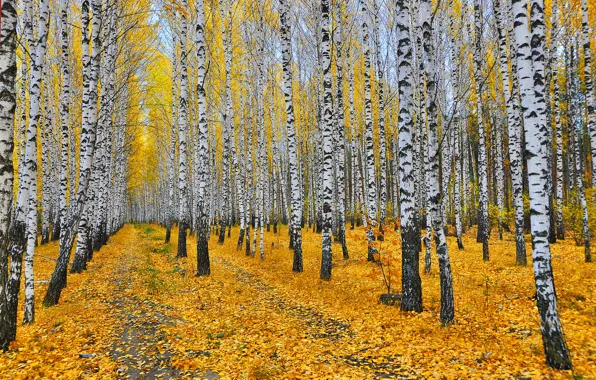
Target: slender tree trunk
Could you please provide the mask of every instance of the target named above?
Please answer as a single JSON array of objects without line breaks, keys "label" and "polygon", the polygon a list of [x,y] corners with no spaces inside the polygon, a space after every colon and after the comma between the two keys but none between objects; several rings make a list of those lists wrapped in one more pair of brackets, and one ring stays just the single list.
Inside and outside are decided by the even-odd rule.
[{"label": "slender tree trunk", "polygon": [[233,22],[231,8],[228,0],[223,0],[221,6],[221,14],[223,31],[222,31],[224,51],[225,67],[225,110],[223,123],[222,142],[223,143],[222,150],[222,211],[220,221],[221,227],[220,227],[218,244],[223,244],[225,239],[225,232],[226,228],[230,222],[231,213],[230,188],[230,169],[231,139],[233,122],[231,76],[232,60],[232,52],[231,41],[232,35],[231,30]]},{"label": "slender tree trunk", "polygon": [[[89,237],[89,220],[90,216],[89,205],[93,203],[94,194],[93,187],[88,185],[83,185],[81,173],[86,170],[88,176],[85,180],[91,183],[92,177],[92,165],[96,139],[97,123],[98,82],[101,59],[101,37],[100,33],[101,21],[101,0],[91,0],[93,14],[92,23],[92,51],[90,60],[88,55],[89,47],[89,38],[85,28],[82,44],[83,48],[84,82],[87,82],[87,94],[83,93],[83,127],[92,130],[85,136],[89,139],[84,142],[81,136],[81,162],[88,161],[88,169],[80,164],[79,190],[84,187],[85,191],[81,196],[81,210],[76,222],[77,230],[77,244],[75,256],[71,268],[71,272],[78,273],[84,270],[92,252]],[[83,16],[83,24],[89,25],[88,10],[89,1],[84,1]],[[76,236],[73,230],[72,237]]]},{"label": "slender tree trunk", "polygon": [[570,369],[572,365],[564,338],[558,313],[556,295],[551,260],[550,244],[548,240],[549,228],[549,217],[547,211],[548,197],[546,193],[547,170],[546,139],[546,123],[543,74],[544,54],[544,15],[542,0],[532,0],[532,35],[530,31],[527,15],[527,4],[521,0],[513,0],[512,9],[515,20],[514,29],[517,48],[517,65],[524,122],[527,157],[529,193],[531,211],[531,229],[534,248],[532,252],[538,311],[540,315],[543,341],[547,364],[556,369]]},{"label": "slender tree trunk", "polygon": [[562,109],[561,103],[562,101],[561,90],[559,86],[558,73],[555,69],[554,76],[555,113],[556,143],[556,190],[555,197],[557,232],[557,238],[563,240],[565,239],[565,231],[563,217],[564,186],[563,159],[563,128],[561,118]]},{"label": "slender tree trunk", "polygon": [[368,12],[365,1],[361,2],[361,11],[363,18],[362,26],[363,34],[364,63],[365,119],[365,141],[366,163],[366,189],[368,229],[367,231],[368,241],[368,261],[375,261],[376,248],[374,244],[375,236],[373,230],[376,224],[377,210],[377,189],[375,171],[372,110],[371,93],[371,80],[370,76],[371,66],[369,39]]},{"label": "slender tree trunk", "polygon": [[330,49],[330,36],[329,29],[330,25],[329,8],[329,0],[321,0],[321,27],[322,35],[321,48],[322,52],[321,67],[323,73],[322,136],[323,159],[322,166],[322,199],[323,203],[322,208],[322,259],[320,273],[321,280],[330,280],[332,268],[332,209],[333,187],[333,128],[332,121],[333,117],[332,104],[332,79]]},{"label": "slender tree trunk", "polygon": [[176,168],[176,147],[178,123],[178,100],[176,96],[176,90],[178,83],[179,72],[178,67],[178,51],[177,53],[178,37],[174,32],[172,37],[174,49],[173,56],[172,91],[172,118],[173,122],[171,128],[169,147],[167,158],[168,182],[168,205],[166,227],[165,243],[169,243],[171,238],[171,231],[175,218],[175,192],[176,180],[175,176]]},{"label": "slender tree trunk", "polygon": [[[513,93],[511,91],[508,60],[507,55],[507,42],[506,37],[507,29],[506,22],[507,18],[503,18],[500,0],[493,0],[494,11],[496,16],[498,37],[499,37],[499,58],[502,81],[502,85],[504,97],[507,109],[507,121],[509,141],[508,145],[510,166],[510,172],[512,187],[513,202],[515,213],[516,261],[518,265],[527,265],[524,233],[523,179],[522,164],[521,138],[522,128],[520,113],[515,111],[519,107],[516,87]],[[513,75],[518,75],[514,71]]]},{"label": "slender tree trunk", "polygon": [[14,131],[16,100],[16,87],[15,83],[17,68],[16,62],[17,36],[16,30],[17,22],[17,14],[15,1],[10,0],[2,0],[0,7],[0,158],[0,311],[0,350],[7,350],[10,343],[16,335],[16,307],[11,307],[11,298],[18,296],[18,286],[12,286],[13,291],[11,295],[9,284],[13,273],[15,274],[20,282],[20,270],[12,272],[9,278],[9,259],[13,266],[21,263],[21,258],[18,251],[10,257],[9,245],[13,239],[11,235],[11,217],[12,213],[14,173],[13,169]]},{"label": "slender tree trunk", "polygon": [[198,221],[197,236],[197,276],[210,275],[210,264],[208,247],[209,235],[209,222],[206,204],[207,170],[208,166],[208,125],[206,116],[207,112],[207,99],[204,85],[206,77],[206,55],[205,32],[205,13],[203,0],[197,0],[196,5],[197,16],[196,31],[197,64],[198,68],[197,89],[198,111],[198,152],[197,156],[198,160],[198,180],[199,186],[197,190],[197,194],[198,198],[197,203],[198,207],[197,214]]},{"label": "slender tree trunk", "polygon": [[376,0],[373,1],[374,21],[374,30],[375,52],[377,74],[378,86],[378,99],[379,103],[378,114],[378,130],[379,152],[379,229],[381,233],[380,238],[382,238],[384,220],[386,216],[387,200],[387,162],[385,130],[385,109],[384,86],[384,70],[381,58],[381,45],[379,29],[379,8]]},{"label": "slender tree trunk", "polygon": [[489,215],[489,204],[488,187],[486,135],[484,123],[482,100],[482,85],[484,81],[482,69],[482,63],[484,59],[482,45],[483,47],[482,30],[483,21],[481,0],[474,0],[475,45],[474,52],[474,74],[476,97],[476,105],[478,132],[478,165],[479,187],[478,237],[478,242],[482,242],[483,246],[483,261],[489,261],[489,255],[488,242],[490,230]]},{"label": "slender tree trunk", "polygon": [[428,113],[428,156],[429,166],[428,170],[429,176],[428,187],[429,197],[429,206],[432,216],[432,222],[440,272],[441,302],[440,319],[443,324],[451,324],[454,319],[454,304],[452,282],[452,276],[448,249],[440,212],[441,206],[441,197],[446,195],[441,193],[439,182],[439,156],[440,152],[439,143],[438,108],[436,102],[437,87],[435,64],[435,52],[433,46],[431,19],[432,0],[421,0],[420,5],[420,15],[422,23],[423,39],[423,47],[427,60],[425,64]]},{"label": "slender tree trunk", "polygon": [[286,121],[289,171],[290,176],[291,198],[291,212],[290,233],[291,245],[294,251],[292,271],[297,272],[303,272],[302,247],[302,237],[301,224],[303,207],[302,194],[300,183],[298,163],[298,152],[297,141],[294,123],[294,115],[292,85],[292,73],[291,32],[289,22],[289,5],[287,0],[280,0],[280,28],[282,48],[283,88],[282,86],[286,108]]},{"label": "slender tree trunk", "polygon": [[[38,39],[35,46],[35,58],[32,62],[30,86],[29,91],[30,97],[29,123],[27,132],[26,155],[25,155],[22,185],[26,187],[20,195],[24,198],[19,199],[19,209],[25,210],[27,245],[25,259],[25,302],[24,306],[25,310],[23,322],[26,324],[34,322],[34,273],[33,262],[34,252],[37,240],[37,226],[38,222],[37,203],[37,138],[38,128],[41,116],[40,108],[41,104],[41,77],[45,59],[49,19],[49,6],[47,1],[41,1],[39,10],[38,31]],[[18,214],[15,219],[19,219]]]},{"label": "slender tree trunk", "polygon": [[591,42],[592,36],[589,24],[588,5],[588,0],[582,0],[582,30],[584,57],[584,70],[585,90],[587,114],[587,122],[590,139],[590,150],[592,158],[592,164],[591,168],[592,172],[592,187],[596,187],[596,114],[592,76],[592,59]]},{"label": "slender tree trunk", "polygon": [[[178,179],[179,201],[179,224],[178,245],[177,258],[187,257],[186,243],[187,231],[189,224],[188,216],[189,216],[188,207],[189,203],[188,190],[188,183],[189,179],[188,170],[187,134],[188,130],[187,124],[188,98],[188,92],[187,43],[186,39],[188,30],[186,16],[185,12],[180,12],[180,21],[181,25],[180,36],[180,45],[181,49],[180,62],[180,77],[181,79],[179,104],[178,127],[179,164]],[[186,12],[187,7],[187,1],[183,0],[182,5]]]},{"label": "slender tree trunk", "polygon": [[335,112],[337,119],[334,128],[335,159],[336,167],[337,194],[336,199],[338,214],[338,239],[342,247],[342,253],[344,260],[349,259],[346,241],[346,233],[345,229],[346,225],[345,210],[345,195],[346,191],[345,187],[345,139],[344,130],[345,126],[343,88],[343,61],[342,50],[343,44],[341,4],[337,4],[339,15],[336,25],[335,34],[337,37],[335,41],[336,53],[336,73],[337,77],[336,94],[336,108]]},{"label": "slender tree trunk", "polygon": [[415,191],[414,185],[412,132],[414,125],[411,112],[413,108],[412,85],[412,46],[409,29],[409,8],[411,4],[409,0],[396,0],[397,14],[396,21],[398,48],[397,59],[399,94],[399,117],[398,121],[399,135],[399,159],[400,215],[402,246],[402,294],[401,310],[422,312],[422,295],[421,280],[419,272],[419,234],[416,226]]}]

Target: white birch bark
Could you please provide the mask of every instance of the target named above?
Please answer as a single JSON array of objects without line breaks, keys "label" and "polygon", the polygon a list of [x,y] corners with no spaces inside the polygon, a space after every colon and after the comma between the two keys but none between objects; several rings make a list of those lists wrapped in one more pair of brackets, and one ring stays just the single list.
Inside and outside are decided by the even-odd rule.
[{"label": "white birch bark", "polygon": [[425,66],[428,115],[428,176],[429,209],[431,213],[434,235],[440,271],[441,301],[440,319],[443,324],[451,324],[454,319],[454,306],[451,269],[448,249],[441,216],[441,196],[445,196],[445,193],[441,194],[439,179],[439,143],[438,108],[436,102],[437,87],[435,61],[435,52],[433,46],[431,18],[431,10],[432,4],[431,0],[420,0],[420,18],[422,23],[423,39],[423,47],[426,58]]},{"label": "white birch bark", "polygon": [[182,5],[185,11],[180,13],[180,47],[181,51],[180,56],[180,91],[179,102],[178,125],[178,146],[179,152],[178,183],[179,205],[179,229],[177,257],[187,257],[186,244],[186,237],[189,220],[189,207],[188,185],[189,177],[187,141],[188,125],[187,115],[188,109],[188,96],[187,35],[187,21],[186,17],[187,1],[183,0]]},{"label": "white birch bark", "polygon": [[482,30],[483,19],[482,12],[482,4],[481,0],[474,0],[475,45],[473,53],[475,90],[476,94],[476,106],[478,133],[478,176],[479,190],[478,235],[478,242],[482,242],[483,246],[483,260],[488,261],[490,257],[488,248],[489,230],[490,226],[488,213],[489,209],[487,162],[486,131],[485,131],[482,101],[483,86],[484,80],[482,66],[484,59],[482,45],[483,47]]},{"label": "white birch bark", "polygon": [[333,186],[333,128],[332,121],[333,117],[332,104],[332,80],[330,46],[330,33],[329,0],[321,0],[321,33],[322,37],[321,44],[321,68],[323,76],[322,129],[322,179],[321,187],[322,203],[322,258],[320,276],[321,280],[330,280],[332,268],[332,208]]},{"label": "white birch bark", "polygon": [[415,190],[414,186],[413,155],[412,134],[414,125],[411,113],[413,109],[412,68],[413,55],[410,34],[409,9],[411,4],[410,0],[396,0],[397,14],[396,21],[398,48],[397,63],[399,84],[399,117],[398,121],[399,135],[398,139],[399,147],[399,161],[400,215],[402,246],[402,295],[401,310],[422,312],[422,296],[421,281],[419,271],[419,235],[416,225]]},{"label": "white birch bark", "polygon": [[30,97],[29,122],[27,130],[27,139],[23,173],[23,179],[19,185],[25,187],[19,196],[17,214],[14,219],[19,220],[18,212],[25,212],[24,216],[26,221],[27,241],[24,272],[25,276],[25,298],[23,323],[34,323],[34,277],[33,258],[37,237],[37,134],[41,116],[40,108],[41,104],[41,77],[45,60],[48,33],[49,15],[49,6],[47,0],[40,3],[38,26],[38,38],[35,44],[35,58],[32,62],[30,85],[29,89]]},{"label": "white birch bark", "polygon": [[592,187],[596,187],[596,113],[594,93],[592,78],[592,67],[591,32],[589,24],[588,4],[588,0],[581,0],[582,10],[582,35],[583,39],[585,91],[587,111],[587,121],[588,131],[590,138],[590,150],[592,158]]},{"label": "white birch bark", "polygon": [[209,226],[208,213],[206,201],[206,195],[208,175],[208,141],[209,135],[207,119],[207,99],[205,90],[206,70],[206,62],[207,58],[206,54],[205,31],[205,12],[203,0],[197,0],[196,5],[197,16],[196,31],[197,67],[198,67],[197,86],[198,116],[198,129],[197,154],[198,176],[197,203],[198,207],[197,214],[198,221],[197,236],[197,275],[201,276],[210,274],[210,266],[208,246],[209,234]]},{"label": "white birch bark", "polygon": [[[6,350],[16,333],[16,314],[10,308],[10,298],[18,296],[18,290],[11,294],[9,290],[9,262],[16,264],[21,262],[19,257],[11,256],[8,248],[11,237],[10,224],[12,212],[14,176],[13,161],[14,142],[13,138],[15,118],[16,100],[16,86],[15,82],[17,69],[16,61],[17,37],[16,27],[17,23],[17,14],[15,2],[11,0],[3,0],[0,6],[0,16],[1,20],[0,27],[0,211],[0,350]],[[18,276],[20,281],[20,268],[13,273]],[[11,314],[15,315],[13,322]]]},{"label": "white birch bark", "polygon": [[368,12],[365,0],[361,4],[362,23],[364,58],[364,87],[365,97],[364,101],[365,113],[365,140],[366,168],[366,195],[368,228],[367,232],[368,240],[368,261],[375,261],[374,255],[377,253],[374,243],[375,238],[373,229],[376,225],[377,211],[377,189],[375,171],[372,110],[371,91],[371,80],[370,76],[371,66],[369,39]]},{"label": "white birch bark", "polygon": [[[544,97],[543,65],[544,59],[544,13],[542,0],[532,0],[532,35],[528,24],[527,2],[523,0],[513,0],[512,5],[514,24],[515,42],[517,46],[517,66],[524,121],[527,158],[529,193],[531,212],[530,216],[532,236],[534,248],[532,253],[537,303],[541,321],[541,329],[547,364],[552,367],[560,369],[571,369],[571,362],[565,342],[557,309],[557,304],[551,260],[550,244],[548,240],[549,231],[548,198],[546,191],[547,173],[546,130],[546,121]],[[533,49],[530,45],[531,38]]]},{"label": "white birch bark", "polygon": [[[97,103],[97,83],[100,60],[101,42],[99,37],[101,18],[101,7],[98,0],[92,1],[94,19],[92,33],[94,44],[91,57],[89,57],[89,39],[88,35],[89,15],[89,0],[82,0],[82,19],[83,31],[82,35],[83,49],[82,48],[84,77],[87,84],[84,89],[82,131],[81,129],[79,184],[76,194],[71,199],[70,203],[71,209],[66,224],[67,228],[63,228],[61,232],[59,256],[42,305],[49,307],[57,304],[62,290],[66,285],[66,272],[75,236],[82,222],[82,216],[91,174],[92,159],[95,146],[95,142]],[[78,256],[78,264],[73,266],[72,271],[81,271],[84,267],[85,257]]]},{"label": "white birch bark", "polygon": [[[517,110],[519,107],[519,99],[515,87],[513,94],[510,82],[509,67],[507,51],[507,18],[503,18],[502,10],[500,0],[493,0],[493,5],[496,18],[499,41],[498,45],[499,53],[499,61],[502,79],[502,86],[507,112],[507,121],[509,144],[508,144],[513,203],[515,210],[516,261],[518,265],[527,265],[524,235],[523,177],[522,168],[522,162],[521,139],[522,128],[520,114]],[[513,76],[518,75],[514,71]]]},{"label": "white birch bark", "polygon": [[288,159],[291,193],[291,245],[294,251],[292,271],[297,272],[303,272],[302,253],[302,235],[301,226],[303,206],[302,196],[302,192],[299,175],[297,138],[294,124],[295,120],[293,102],[293,92],[292,88],[293,84],[292,65],[291,38],[291,30],[289,20],[289,5],[287,0],[280,0],[280,29],[282,48],[283,90],[286,109],[286,121],[287,139]]}]

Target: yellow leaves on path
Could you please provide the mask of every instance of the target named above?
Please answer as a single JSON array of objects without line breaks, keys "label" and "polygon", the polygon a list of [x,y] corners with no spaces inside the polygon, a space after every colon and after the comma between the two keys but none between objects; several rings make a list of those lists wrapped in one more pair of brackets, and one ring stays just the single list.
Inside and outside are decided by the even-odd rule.
[{"label": "yellow leaves on path", "polygon": [[[462,379],[495,378],[568,379],[572,373],[550,370],[544,363],[531,267],[515,267],[514,243],[508,235],[504,241],[491,240],[491,263],[482,262],[481,246],[475,242],[473,231],[463,238],[466,249],[458,252],[454,239],[448,238],[454,277],[456,324],[442,328],[438,317],[440,297],[438,270],[435,256],[431,275],[422,274],[424,313],[401,313],[399,308],[378,304],[379,295],[386,292],[379,267],[366,261],[366,243],[362,230],[347,231],[351,260],[341,261],[341,249],[335,244],[333,276],[329,283],[318,280],[321,250],[320,235],[304,231],[304,274],[291,273],[292,253],[288,248],[287,230],[284,226],[277,236],[267,232],[265,260],[245,256],[244,251],[236,251],[237,228],[223,245],[217,245],[215,236],[210,242],[212,276],[196,278],[196,250],[193,238],[188,239],[189,259],[175,259],[176,244],[163,244],[165,233],[159,226],[126,226],[94,257],[86,273],[71,276],[59,305],[49,309],[38,308],[36,324],[19,327],[18,338],[10,352],[0,355],[2,377],[25,378],[110,378],[121,377],[267,379],[296,378],[360,379],[385,377]],[[553,245],[553,257],[560,311],[575,368],[576,377],[596,378],[594,327],[596,277],[593,265],[583,263],[583,250],[566,242]],[[391,283],[399,293],[401,256],[397,233],[388,230],[381,249],[381,259],[391,264]],[[36,257],[38,279],[49,278],[54,262]],[[55,258],[58,248],[54,243],[39,248],[39,255]],[[36,290],[40,298],[47,285],[39,284]],[[90,358],[78,358],[79,353],[95,355]]]}]

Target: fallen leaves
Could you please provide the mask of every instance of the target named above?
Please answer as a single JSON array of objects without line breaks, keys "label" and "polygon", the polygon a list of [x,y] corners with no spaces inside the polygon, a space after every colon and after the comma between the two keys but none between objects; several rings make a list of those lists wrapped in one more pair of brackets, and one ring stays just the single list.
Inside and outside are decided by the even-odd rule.
[{"label": "fallen leaves", "polygon": [[[282,378],[513,378],[568,378],[568,373],[549,369],[544,362],[530,267],[515,267],[512,241],[491,241],[491,263],[481,260],[481,247],[473,240],[473,231],[463,239],[467,250],[457,251],[455,241],[449,238],[454,278],[456,317],[455,325],[443,328],[438,320],[440,292],[436,261],[430,274],[423,276],[424,313],[407,313],[377,303],[380,294],[386,291],[378,265],[366,261],[366,237],[363,230],[348,231],[348,246],[352,259],[343,262],[338,244],[334,246],[333,281],[322,283],[317,279],[320,262],[320,235],[304,231],[304,274],[291,273],[291,252],[287,247],[285,226],[277,236],[267,233],[266,240],[278,242],[267,248],[266,261],[248,257],[235,249],[237,232],[221,246],[211,241],[212,276],[196,278],[194,239],[188,239],[188,259],[175,259],[175,245],[163,245],[164,230],[156,226],[125,226],[94,258],[86,272],[70,276],[60,304],[50,309],[38,308],[36,324],[19,327],[18,339],[7,353],[0,354],[1,377],[22,378],[109,378],[130,376],[273,379]],[[592,267],[582,262],[582,249],[566,243],[553,245],[559,306],[576,373],[586,378],[596,376],[594,361],[596,350],[594,321],[596,278]],[[392,285],[400,286],[399,235],[388,229],[381,259],[391,263]],[[36,272],[40,279],[50,276],[54,263],[50,260],[36,260]],[[53,243],[38,248],[42,255],[55,258],[58,247]],[[46,284],[36,287],[37,297],[43,296]]]}]

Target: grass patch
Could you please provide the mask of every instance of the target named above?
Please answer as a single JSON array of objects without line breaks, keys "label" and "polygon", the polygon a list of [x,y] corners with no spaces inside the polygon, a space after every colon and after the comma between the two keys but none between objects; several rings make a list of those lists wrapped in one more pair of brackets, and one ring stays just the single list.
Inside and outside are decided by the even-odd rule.
[{"label": "grass patch", "polygon": [[151,256],[147,255],[146,266],[145,264],[144,268],[138,270],[141,276],[143,285],[144,287],[150,295],[157,295],[162,294],[169,291],[169,286],[167,282],[162,278],[162,272],[154,267],[150,257]]}]

